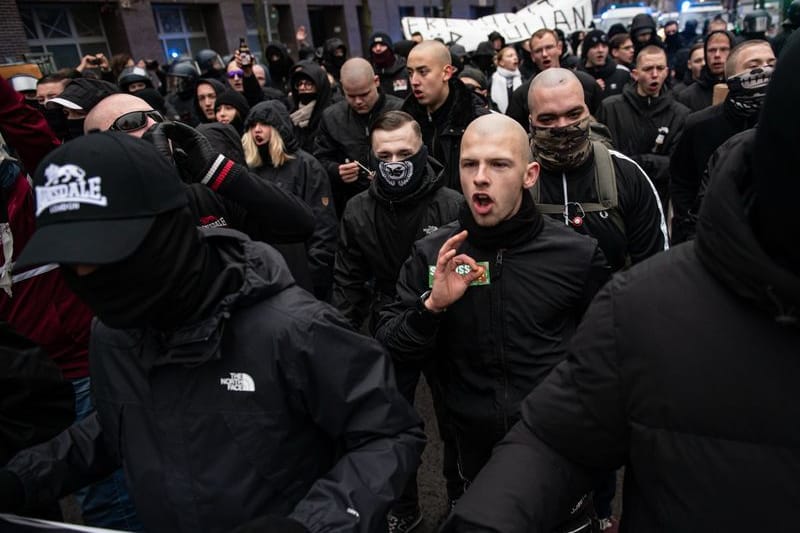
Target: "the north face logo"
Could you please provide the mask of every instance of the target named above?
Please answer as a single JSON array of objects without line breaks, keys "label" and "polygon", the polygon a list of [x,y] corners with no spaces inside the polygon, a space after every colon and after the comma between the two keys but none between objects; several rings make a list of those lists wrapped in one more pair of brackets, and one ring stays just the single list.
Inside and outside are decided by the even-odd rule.
[{"label": "the north face logo", "polygon": [[422,230],[425,235],[429,235],[434,232],[438,230],[437,226],[430,225],[425,227]]},{"label": "the north face logo", "polygon": [[229,378],[220,378],[220,384],[226,386],[228,391],[251,392],[255,392],[255,386],[253,378],[248,373],[235,373],[231,372]]},{"label": "the north face logo", "polygon": [[107,206],[107,198],[101,194],[102,177],[97,176],[86,179],[86,172],[81,168],[72,164],[62,165],[50,164],[45,170],[46,181],[44,186],[36,186],[37,216],[48,209],[51,214],[59,212],[79,209],[81,204],[88,204],[103,207]]}]

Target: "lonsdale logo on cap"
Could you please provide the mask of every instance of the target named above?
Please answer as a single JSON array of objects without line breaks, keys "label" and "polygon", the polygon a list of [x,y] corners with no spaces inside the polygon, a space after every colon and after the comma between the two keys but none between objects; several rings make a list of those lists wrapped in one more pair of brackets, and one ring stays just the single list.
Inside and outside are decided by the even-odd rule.
[{"label": "lonsdale logo on cap", "polygon": [[61,166],[51,163],[44,171],[46,181],[44,185],[36,187],[37,210],[36,217],[46,210],[51,214],[67,211],[78,210],[81,204],[86,204],[104,207],[107,206],[107,197],[103,196],[101,190],[102,178],[98,176],[86,178],[86,172],[75,164],[68,164]]}]

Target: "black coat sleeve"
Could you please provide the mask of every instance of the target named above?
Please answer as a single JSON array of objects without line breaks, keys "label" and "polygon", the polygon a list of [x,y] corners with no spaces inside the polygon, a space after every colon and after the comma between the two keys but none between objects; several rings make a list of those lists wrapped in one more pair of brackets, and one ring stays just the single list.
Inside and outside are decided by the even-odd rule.
[{"label": "black coat sleeve", "polygon": [[314,215],[314,229],[312,235],[306,242],[308,253],[309,267],[314,287],[325,293],[330,287],[332,282],[332,272],[337,242],[338,221],[332,196],[330,184],[322,166],[311,154],[305,154],[306,158],[303,165],[306,173],[305,189],[303,198],[311,208]]},{"label": "black coat sleeve", "polygon": [[311,532],[350,533],[368,533],[386,529],[385,518],[391,504],[402,492],[408,479],[418,466],[425,441],[419,418],[397,390],[391,362],[377,342],[352,331],[331,307],[322,306],[321,310],[312,318],[310,327],[301,334],[306,340],[303,352],[286,360],[286,378],[307,407],[309,415],[322,431],[341,444],[343,453],[329,471],[314,483],[303,500],[298,503],[289,517],[301,523]]},{"label": "black coat sleeve", "polygon": [[6,466],[5,470],[16,476],[21,481],[25,494],[25,508],[35,508],[55,502],[60,498],[90,484],[100,481],[115,471],[120,465],[119,459],[109,453],[96,411],[88,417],[74,424],[49,441],[19,452]]},{"label": "black coat sleeve", "polygon": [[338,169],[339,165],[343,163],[346,156],[343,146],[337,142],[332,130],[335,126],[332,123],[334,108],[329,108],[323,113],[315,141],[313,154],[323,166],[329,178],[331,184],[338,184],[341,180]]},{"label": "black coat sleeve", "polygon": [[514,119],[527,131],[529,131],[529,111],[527,103],[527,96],[529,85],[529,83],[524,83],[513,92],[506,111],[506,115]]},{"label": "black coat sleeve", "polygon": [[570,345],[566,358],[523,402],[521,420],[496,447],[490,460],[458,504],[444,531],[494,531],[506,533],[550,532],[580,496],[590,488],[592,479],[600,472],[613,470],[624,464],[627,459],[630,439],[619,363],[620,351],[616,338],[618,329],[615,318],[614,295],[621,283],[619,276],[603,288],[594,300]]},{"label": "black coat sleeve", "polygon": [[226,200],[226,204],[238,219],[236,228],[257,239],[272,243],[282,243],[303,242],[311,236],[315,227],[315,220],[312,208],[301,199],[290,193],[284,191],[273,183],[249,172],[245,167],[236,165],[235,170],[215,191]]},{"label": "black coat sleeve", "polygon": [[697,173],[697,164],[695,160],[695,129],[693,121],[689,120],[685,128],[684,133],[678,143],[671,157],[670,168],[671,179],[670,184],[670,193],[675,216],[679,218],[685,218],[691,208],[698,193],[701,178]]},{"label": "black coat sleeve", "polygon": [[374,337],[385,346],[394,360],[401,362],[419,360],[433,355],[439,325],[444,314],[434,314],[420,310],[418,305],[421,295],[428,290],[428,264],[435,264],[435,259],[429,261],[419,247],[420,241],[414,244],[411,255],[406,261],[401,269],[396,287],[397,297],[395,302],[384,307],[380,314]]},{"label": "black coat sleeve", "polygon": [[244,92],[243,94],[247,101],[249,106],[252,107],[264,100],[264,93],[255,75],[251,74],[250,76],[245,76],[243,79],[243,86]]},{"label": "black coat sleeve", "polygon": [[366,283],[373,278],[373,273],[366,255],[355,233],[357,224],[355,209],[363,208],[363,204],[357,203],[354,199],[345,209],[339,229],[339,238],[334,262],[332,304],[349,320],[355,331],[359,331],[370,309],[371,291]]}]

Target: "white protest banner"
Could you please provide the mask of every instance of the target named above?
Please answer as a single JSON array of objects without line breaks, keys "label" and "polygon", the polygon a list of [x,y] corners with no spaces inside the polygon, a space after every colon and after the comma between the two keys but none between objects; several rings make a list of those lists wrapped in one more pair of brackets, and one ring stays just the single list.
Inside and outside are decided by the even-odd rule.
[{"label": "white protest banner", "polygon": [[465,19],[422,17],[403,17],[401,22],[405,38],[409,39],[414,32],[420,32],[425,40],[440,38],[446,43],[454,42],[463,46],[468,51],[474,51],[479,43],[488,39],[488,34],[497,30],[509,44],[529,39],[532,33],[542,28],[561,29],[567,34],[574,31],[588,28],[593,16],[591,0],[539,0],[514,13],[500,13],[473,20]]}]

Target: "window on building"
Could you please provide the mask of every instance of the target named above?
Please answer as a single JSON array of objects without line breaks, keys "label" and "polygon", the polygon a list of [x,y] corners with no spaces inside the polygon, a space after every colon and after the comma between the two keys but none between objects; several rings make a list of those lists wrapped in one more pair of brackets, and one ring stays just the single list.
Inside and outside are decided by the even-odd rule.
[{"label": "window on building", "polygon": [[427,6],[423,6],[423,16],[428,17],[443,17],[443,8],[440,6],[425,5]]},{"label": "window on building", "polygon": [[153,12],[159,39],[166,58],[170,61],[182,55],[194,56],[196,52],[204,48],[209,48],[203,17],[202,6],[162,5],[153,5]]},{"label": "window on building", "polygon": [[495,5],[489,5],[485,6],[481,5],[470,5],[470,18],[475,19],[495,14]]},{"label": "window on building", "polygon": [[51,53],[57,68],[73,68],[78,66],[83,55],[102,53],[110,57],[109,49],[103,26],[101,22],[98,4],[54,5],[41,4],[31,5],[20,4],[19,9],[24,26],[29,47],[33,53]]},{"label": "window on building", "polygon": [[[258,36],[258,28],[254,5],[252,4],[243,4],[242,7],[247,29],[246,39],[251,50],[258,59],[261,60],[261,48]],[[278,10],[275,6],[269,5],[269,27],[264,29],[268,29],[268,41],[280,41],[279,30],[279,17]]]},{"label": "window on building", "polygon": [[401,19],[404,17],[411,17],[415,16],[415,6],[398,6],[398,10],[399,18]]}]

